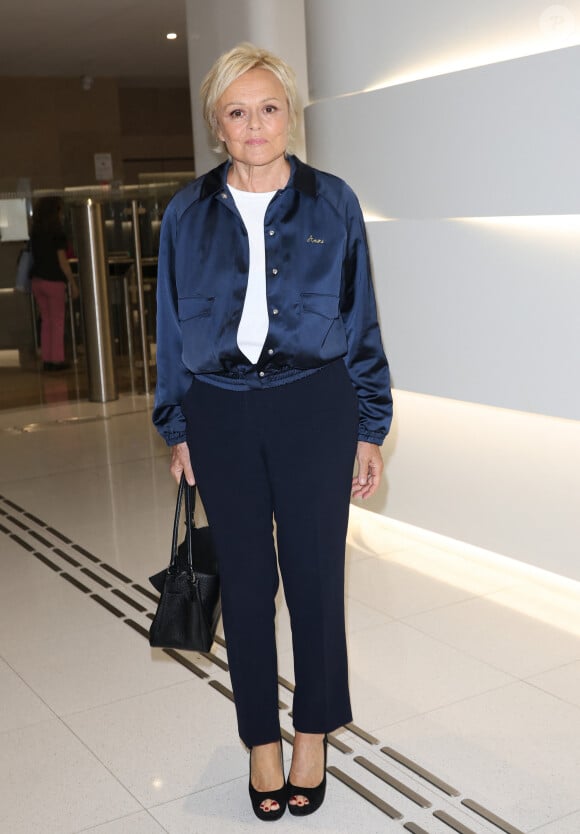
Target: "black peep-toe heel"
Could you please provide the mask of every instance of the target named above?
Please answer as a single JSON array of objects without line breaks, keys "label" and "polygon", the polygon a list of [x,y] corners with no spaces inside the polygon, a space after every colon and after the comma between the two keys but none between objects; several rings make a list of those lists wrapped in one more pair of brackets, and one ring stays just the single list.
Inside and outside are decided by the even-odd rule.
[{"label": "black peep-toe heel", "polygon": [[[326,784],[327,746],[327,735],[325,735],[323,740],[324,754],[324,763],[323,778],[320,784],[314,788],[310,788],[295,786],[288,779],[287,784],[287,789],[288,809],[291,814],[297,816],[305,816],[313,813],[320,808],[325,798]],[[289,800],[299,795],[305,797],[309,802],[302,806],[290,804]]]},{"label": "black peep-toe heel", "polygon": [[[260,820],[267,821],[274,821],[280,819],[286,810],[287,800],[286,783],[278,790],[261,792],[256,790],[252,785],[251,774],[251,748],[250,751],[250,765],[249,788],[249,793],[253,810],[255,814]],[[269,800],[277,802],[279,807],[275,810],[265,811],[260,806],[265,800]],[[280,739],[280,753],[282,764],[282,771],[284,770],[283,763],[282,741]]]}]

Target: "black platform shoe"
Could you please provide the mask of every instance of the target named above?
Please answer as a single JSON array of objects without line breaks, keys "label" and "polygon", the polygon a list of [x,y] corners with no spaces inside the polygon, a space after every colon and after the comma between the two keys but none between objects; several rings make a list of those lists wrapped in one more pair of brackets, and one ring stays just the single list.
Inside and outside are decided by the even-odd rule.
[{"label": "black platform shoe", "polygon": [[[327,735],[325,735],[323,740],[324,754],[324,763],[323,778],[320,784],[314,788],[310,788],[295,786],[288,779],[287,784],[287,793],[288,809],[291,814],[297,816],[305,816],[313,813],[320,808],[325,798],[326,784],[327,746]],[[289,800],[297,796],[303,796],[308,800],[307,804],[301,806],[290,804]]]},{"label": "black platform shoe", "polygon": [[[260,820],[267,821],[274,821],[280,819],[286,810],[287,798],[286,784],[277,790],[261,792],[256,790],[252,785],[251,774],[251,748],[250,750],[250,765],[249,792],[253,810],[256,815]],[[278,803],[278,809],[267,811],[263,810],[260,806],[266,799]],[[280,739],[280,752],[283,772],[283,763],[282,742]]]}]

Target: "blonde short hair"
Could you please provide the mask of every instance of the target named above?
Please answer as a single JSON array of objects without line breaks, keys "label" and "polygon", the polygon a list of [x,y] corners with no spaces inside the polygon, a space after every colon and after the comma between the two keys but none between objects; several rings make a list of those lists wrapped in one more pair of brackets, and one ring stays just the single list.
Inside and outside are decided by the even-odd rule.
[{"label": "blonde short hair", "polygon": [[295,131],[298,118],[298,96],[294,71],[287,63],[272,53],[245,41],[239,44],[216,60],[201,84],[200,93],[204,118],[211,133],[219,143],[216,150],[221,151],[223,146],[218,137],[217,103],[227,88],[245,72],[255,68],[270,70],[283,86],[287,100],[289,115],[289,139],[291,143]]}]

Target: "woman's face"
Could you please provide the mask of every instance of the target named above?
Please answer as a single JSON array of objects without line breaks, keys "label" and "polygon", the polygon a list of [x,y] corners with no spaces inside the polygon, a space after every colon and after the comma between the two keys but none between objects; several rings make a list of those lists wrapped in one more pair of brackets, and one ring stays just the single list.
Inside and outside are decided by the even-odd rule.
[{"label": "woman's face", "polygon": [[287,148],[289,120],[288,106],[283,85],[271,71],[261,68],[255,68],[244,73],[228,87],[218,101],[216,111],[218,126],[217,136],[226,146],[228,152],[234,161],[250,165],[266,165],[283,156]]}]

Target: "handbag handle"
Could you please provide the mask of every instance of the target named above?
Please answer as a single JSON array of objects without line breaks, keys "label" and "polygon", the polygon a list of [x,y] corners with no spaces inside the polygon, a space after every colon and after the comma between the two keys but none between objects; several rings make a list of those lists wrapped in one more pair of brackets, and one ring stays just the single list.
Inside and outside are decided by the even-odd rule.
[{"label": "handbag handle", "polygon": [[196,498],[196,486],[190,486],[187,482],[182,472],[178,490],[172,537],[172,543],[170,569],[176,566],[178,551],[178,546],[179,524],[183,502],[183,497],[185,492],[186,514],[187,521],[186,526],[186,544],[188,564],[189,569],[193,573],[192,539],[191,534],[192,521],[195,508]]}]

